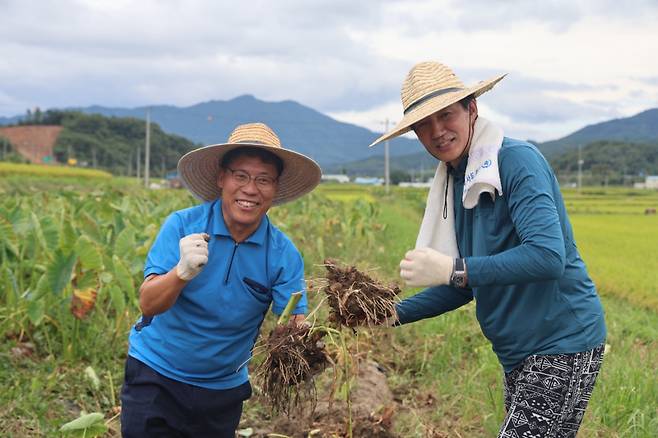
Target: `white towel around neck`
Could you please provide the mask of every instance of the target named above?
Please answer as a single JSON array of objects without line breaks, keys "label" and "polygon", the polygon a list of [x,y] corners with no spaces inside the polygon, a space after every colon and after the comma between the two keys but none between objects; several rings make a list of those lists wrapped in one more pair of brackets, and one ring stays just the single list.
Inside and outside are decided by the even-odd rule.
[{"label": "white towel around neck", "polygon": [[[503,194],[498,167],[498,152],[502,145],[503,137],[503,131],[492,123],[479,116],[475,123],[473,138],[468,156],[468,161],[465,174],[463,197],[462,201],[465,208],[470,209],[476,206],[481,193],[489,193],[495,201],[496,191],[499,196]],[[441,161],[438,166],[428,196],[424,215],[416,242],[416,248],[429,247],[452,257],[460,257],[456,239],[454,215],[453,177],[448,180],[447,207],[446,219],[443,218],[447,171],[446,163]]]}]

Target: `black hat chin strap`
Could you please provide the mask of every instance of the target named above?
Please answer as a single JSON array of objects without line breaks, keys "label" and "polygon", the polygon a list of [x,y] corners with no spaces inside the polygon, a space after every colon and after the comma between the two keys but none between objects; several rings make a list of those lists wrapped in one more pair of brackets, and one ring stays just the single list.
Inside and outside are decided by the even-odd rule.
[{"label": "black hat chin strap", "polygon": [[[447,218],[447,203],[448,197],[449,181],[453,168],[450,163],[446,163],[447,169],[446,184],[444,192],[444,196],[443,219],[446,220]],[[470,150],[471,143],[473,139],[474,131],[474,125],[477,120],[478,115],[477,114],[472,124],[469,120],[469,134],[467,144],[459,157],[460,161],[465,158]],[[469,118],[470,120],[470,110],[469,112]]]},{"label": "black hat chin strap", "polygon": [[[477,113],[473,122],[471,124],[469,119],[469,133],[467,144],[459,158],[462,159],[467,156],[468,156],[473,138],[474,134],[474,125],[477,120],[478,116]],[[469,112],[469,117],[470,119],[470,110]]]}]

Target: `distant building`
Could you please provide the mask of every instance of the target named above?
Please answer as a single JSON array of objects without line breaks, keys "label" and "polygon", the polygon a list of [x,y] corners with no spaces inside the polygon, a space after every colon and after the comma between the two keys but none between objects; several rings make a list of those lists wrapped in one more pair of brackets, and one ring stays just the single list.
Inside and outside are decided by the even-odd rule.
[{"label": "distant building", "polygon": [[348,176],[343,174],[323,174],[321,180],[325,182],[349,183],[350,181]]},{"label": "distant building", "polygon": [[401,182],[399,183],[399,187],[404,187],[423,188],[427,188],[431,187],[432,183],[432,180],[430,180],[426,182]]},{"label": "distant building", "polygon": [[0,137],[6,138],[15,150],[19,154],[25,158],[31,163],[38,164],[50,163],[54,162],[54,158],[53,151],[57,138],[62,130],[62,126],[38,125],[21,125],[23,126],[0,127]]},{"label": "distant building", "polygon": [[179,176],[177,171],[173,171],[175,172],[170,172],[165,175],[165,177],[166,183],[169,188],[172,188],[179,189],[183,187],[182,181]]},{"label": "distant building", "polygon": [[369,185],[382,185],[384,184],[384,180],[383,178],[371,177],[356,177],[354,181],[356,184]]},{"label": "distant building", "polygon": [[634,188],[641,189],[658,189],[658,176],[650,175],[652,176],[646,176],[645,181],[643,182],[638,182],[634,183]]}]

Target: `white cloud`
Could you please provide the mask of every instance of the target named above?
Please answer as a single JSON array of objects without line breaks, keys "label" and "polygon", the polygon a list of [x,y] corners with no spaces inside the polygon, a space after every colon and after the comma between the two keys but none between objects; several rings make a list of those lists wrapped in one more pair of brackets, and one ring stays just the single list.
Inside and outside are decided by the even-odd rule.
[{"label": "white cloud", "polygon": [[492,110],[507,129],[522,138],[549,139],[564,135],[586,124],[632,114],[657,105],[658,99],[658,30],[658,5],[651,0],[626,3],[610,0],[583,0],[535,2],[516,0],[503,2],[442,0],[376,1],[323,0],[310,3],[300,0],[239,2],[192,0],[97,1],[87,0],[36,1],[0,0],[0,115],[11,116],[37,105],[44,108],[91,105],[134,106],[149,104],[189,105],[213,99],[227,99],[247,93],[266,100],[292,99],[339,118],[379,131],[373,121],[399,118],[399,88],[404,77],[413,63],[434,58],[449,65],[469,84],[504,71],[510,73],[505,81],[481,99],[481,105]]}]

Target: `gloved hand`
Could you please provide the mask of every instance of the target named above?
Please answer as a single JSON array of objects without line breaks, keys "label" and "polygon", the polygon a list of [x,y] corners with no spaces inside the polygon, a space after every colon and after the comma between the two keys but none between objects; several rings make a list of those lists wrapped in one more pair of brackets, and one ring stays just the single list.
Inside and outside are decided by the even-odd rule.
[{"label": "gloved hand", "polygon": [[453,270],[454,259],[435,250],[430,248],[419,248],[407,252],[404,259],[400,263],[400,275],[405,281],[408,286],[421,287],[435,286],[449,284]]},{"label": "gloved hand", "polygon": [[189,281],[195,277],[202,269],[206,264],[208,260],[208,243],[210,236],[205,233],[194,233],[186,236],[180,239],[179,243],[180,253],[180,259],[176,268],[177,276],[182,280]]}]

